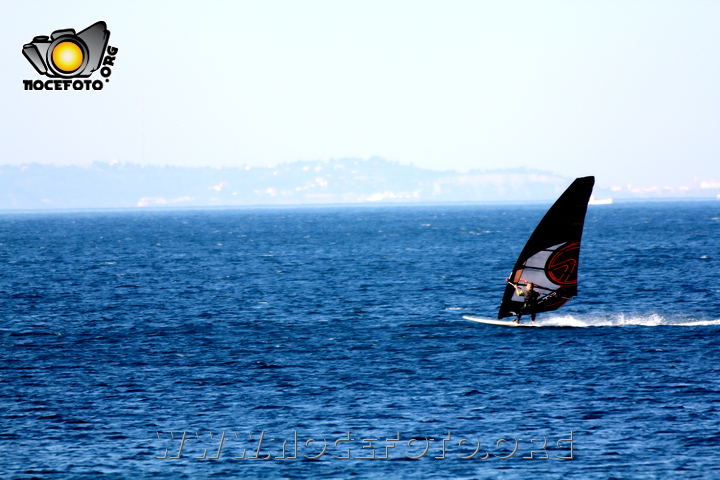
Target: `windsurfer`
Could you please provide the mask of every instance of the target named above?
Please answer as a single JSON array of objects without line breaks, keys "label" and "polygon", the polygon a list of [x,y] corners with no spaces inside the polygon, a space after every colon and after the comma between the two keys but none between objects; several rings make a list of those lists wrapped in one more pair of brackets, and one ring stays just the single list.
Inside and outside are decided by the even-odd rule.
[{"label": "windsurfer", "polygon": [[524,303],[514,322],[519,323],[523,314],[530,313],[532,321],[535,321],[538,299],[540,294],[535,290],[533,283],[528,282],[525,290],[520,289],[516,284],[511,284],[515,289],[517,295],[524,297]]}]

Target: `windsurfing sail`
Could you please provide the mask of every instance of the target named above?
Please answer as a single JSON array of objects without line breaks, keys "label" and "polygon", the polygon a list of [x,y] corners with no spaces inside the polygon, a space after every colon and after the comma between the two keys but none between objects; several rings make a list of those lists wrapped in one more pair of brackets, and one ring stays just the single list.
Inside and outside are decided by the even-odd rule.
[{"label": "windsurfing sail", "polygon": [[587,207],[594,184],[594,177],[590,176],[576,179],[559,198],[542,219],[524,247],[510,275],[499,310],[498,319],[518,314],[524,303],[524,298],[519,296],[511,283],[524,287],[528,283],[532,283],[540,295],[535,313],[556,310],[577,294],[577,275],[581,240]]}]

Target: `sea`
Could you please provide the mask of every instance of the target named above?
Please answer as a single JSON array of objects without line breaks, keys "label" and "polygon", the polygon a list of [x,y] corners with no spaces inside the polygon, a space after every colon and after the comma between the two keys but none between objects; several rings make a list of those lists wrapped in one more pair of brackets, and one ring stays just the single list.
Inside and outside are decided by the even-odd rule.
[{"label": "sea", "polygon": [[551,203],[280,207],[219,209],[13,212],[0,214],[0,479],[212,479],[216,478],[325,479],[673,479],[720,479],[720,201],[619,202],[588,207],[580,259],[578,296],[559,310],[538,315],[539,329],[494,327],[465,320],[463,314],[495,318],[507,277],[523,245]]}]

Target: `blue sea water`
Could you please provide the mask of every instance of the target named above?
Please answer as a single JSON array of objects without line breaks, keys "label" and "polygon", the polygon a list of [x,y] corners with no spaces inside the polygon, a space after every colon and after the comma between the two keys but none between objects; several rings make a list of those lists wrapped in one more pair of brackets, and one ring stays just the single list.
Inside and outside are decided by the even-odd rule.
[{"label": "blue sea water", "polygon": [[466,205],[37,213],[0,214],[0,479],[191,478],[496,478],[501,479],[720,478],[720,202],[617,203],[589,208],[581,257],[579,295],[559,311],[539,315],[540,329],[511,329],[481,325],[462,319],[463,313],[495,318],[506,278],[524,243],[549,205]]}]

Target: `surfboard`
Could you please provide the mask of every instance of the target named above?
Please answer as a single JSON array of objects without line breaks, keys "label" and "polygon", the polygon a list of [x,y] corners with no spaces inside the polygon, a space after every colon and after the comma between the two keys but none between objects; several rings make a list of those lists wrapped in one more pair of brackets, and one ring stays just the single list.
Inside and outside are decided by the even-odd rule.
[{"label": "surfboard", "polygon": [[466,315],[464,315],[463,318],[469,320],[480,323],[497,326],[510,327],[529,327],[536,328],[541,326],[533,323],[516,323],[512,321],[506,321],[500,320],[488,319]]}]

